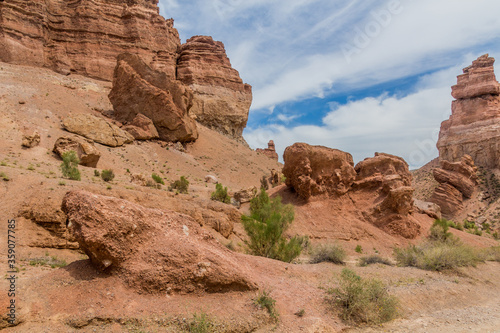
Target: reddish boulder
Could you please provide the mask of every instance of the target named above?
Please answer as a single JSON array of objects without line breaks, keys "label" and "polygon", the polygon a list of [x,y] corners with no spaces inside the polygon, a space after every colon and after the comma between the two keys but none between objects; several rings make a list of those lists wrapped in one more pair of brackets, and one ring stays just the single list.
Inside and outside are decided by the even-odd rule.
[{"label": "reddish boulder", "polygon": [[268,148],[264,149],[259,149],[261,148],[256,149],[256,153],[260,153],[268,157],[277,161],[278,161],[279,157],[275,149],[275,145],[273,140],[270,140],[268,144]]},{"label": "reddish boulder", "polygon": [[159,138],[159,135],[152,121],[152,120],[140,113],[138,113],[131,123],[128,124],[122,128],[128,132],[137,140],[148,140],[155,139]]},{"label": "reddish boulder", "polygon": [[169,79],[164,73],[153,70],[141,60],[138,56],[129,54],[121,54],[118,59],[114,74],[113,85],[109,97],[114,109],[114,115],[118,121],[132,122],[137,115],[141,113],[152,120],[158,132],[160,139],[167,141],[177,141],[184,142],[193,141],[198,138],[198,134],[195,121],[189,115],[189,111],[192,105],[192,92],[178,81]]},{"label": "reddish boulder", "polygon": [[452,104],[452,113],[449,119],[442,123],[437,145],[441,161],[458,162],[464,154],[469,154],[477,165],[492,169],[500,167],[500,110],[500,86],[495,77],[493,65],[495,59],[483,54],[472,65],[464,69],[464,74],[459,76],[457,85],[452,87],[452,94],[456,99]]},{"label": "reddish boulder", "polygon": [[26,148],[32,148],[39,145],[40,143],[40,134],[36,131],[34,131],[32,135],[23,135],[22,142],[22,146]]},{"label": "reddish boulder", "polygon": [[201,228],[195,220],[189,216],[174,212],[147,208],[124,200],[97,195],[83,191],[73,191],[66,194],[61,207],[68,217],[68,227],[93,264],[101,269],[120,276],[133,288],[150,293],[193,292],[202,291],[213,292],[244,291],[256,289],[256,285],[249,280],[250,270],[242,261],[242,255],[236,254],[227,249]]},{"label": "reddish boulder", "polygon": [[192,89],[194,95],[191,113],[196,116],[197,121],[206,126],[236,139],[243,140],[242,133],[247,124],[249,110],[252,100],[251,86],[243,83],[237,70],[233,69],[227,56],[222,42],[214,41],[210,36],[194,36],[186,41],[181,48],[177,68],[177,79]]},{"label": "reddish boulder", "polygon": [[76,152],[78,157],[80,161],[80,165],[86,166],[94,168],[96,167],[101,155],[95,146],[93,141],[91,140],[74,136],[75,137],[62,137],[58,138],[53,147],[53,151],[61,157],[64,153],[72,150]]},{"label": "reddish boulder", "polygon": [[303,143],[295,143],[294,145],[287,147],[284,153],[284,164],[283,173],[286,178],[286,186],[293,187],[299,196],[306,200],[314,196],[336,196],[345,194],[350,188],[354,181],[356,176],[352,155],[338,150],[320,146],[313,146]]}]

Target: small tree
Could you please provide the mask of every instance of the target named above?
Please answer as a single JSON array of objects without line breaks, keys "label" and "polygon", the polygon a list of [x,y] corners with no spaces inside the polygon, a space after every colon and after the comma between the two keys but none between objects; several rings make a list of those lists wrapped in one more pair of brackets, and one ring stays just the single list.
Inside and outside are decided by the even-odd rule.
[{"label": "small tree", "polygon": [[63,161],[61,165],[61,170],[64,177],[74,180],[76,180],[80,181],[81,179],[80,171],[78,169],[79,159],[75,151],[71,150],[66,152],[62,154]]},{"label": "small tree", "polygon": [[216,186],[216,191],[211,193],[211,200],[219,201],[224,203],[229,204],[231,203],[231,199],[229,195],[227,194],[228,190],[227,187],[223,187],[223,185],[219,183],[217,183]]},{"label": "small tree", "polygon": [[174,189],[178,190],[181,194],[182,193],[188,194],[189,182],[184,176],[181,176],[180,179],[175,181],[170,184],[169,190],[173,190]]},{"label": "small tree", "polygon": [[288,240],[283,235],[294,219],[294,210],[292,205],[283,205],[279,196],[271,200],[263,188],[257,198],[251,199],[250,216],[242,215],[242,221],[243,225],[250,239],[247,244],[252,254],[279,260],[289,262],[300,255],[305,238],[296,236]]},{"label": "small tree", "polygon": [[104,181],[108,182],[113,180],[115,176],[113,170],[109,169],[108,169],[101,171],[101,177]]}]

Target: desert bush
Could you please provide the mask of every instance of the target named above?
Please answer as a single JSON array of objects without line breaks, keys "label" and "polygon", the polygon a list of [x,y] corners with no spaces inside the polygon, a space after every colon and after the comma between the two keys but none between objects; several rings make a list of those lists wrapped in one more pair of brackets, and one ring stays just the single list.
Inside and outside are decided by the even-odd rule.
[{"label": "desert bush", "polygon": [[169,190],[174,190],[174,189],[180,192],[181,193],[183,193],[188,194],[189,182],[184,176],[181,176],[180,179],[175,181],[170,184]]},{"label": "desert bush", "polygon": [[191,333],[207,333],[216,332],[216,326],[212,319],[205,313],[203,312],[199,314],[197,313],[193,314],[193,318],[188,322],[184,324],[184,331]]},{"label": "desert bush", "polygon": [[279,314],[276,309],[275,306],[276,301],[270,296],[268,291],[264,290],[263,290],[254,301],[256,305],[260,307],[261,308],[265,308],[273,320],[277,321],[279,317]]},{"label": "desert bush", "polygon": [[433,224],[433,225],[430,230],[430,234],[428,238],[433,241],[444,242],[445,242],[453,237],[452,233],[448,231],[449,229],[449,221],[448,221],[444,219],[436,219]]},{"label": "desert bush", "polygon": [[63,161],[60,167],[63,175],[65,177],[74,180],[81,180],[81,177],[80,172],[78,169],[79,159],[75,151],[71,150],[66,152],[62,154],[62,157]]},{"label": "desert bush", "polygon": [[113,170],[109,169],[104,169],[106,170],[102,170],[101,175],[101,177],[105,182],[109,182],[113,180],[115,176]]},{"label": "desert bush", "polygon": [[211,192],[211,200],[219,201],[224,203],[229,204],[231,203],[231,199],[227,192],[229,192],[228,191],[227,187],[223,187],[223,185],[219,183],[217,183],[215,192]]},{"label": "desert bush", "polygon": [[100,177],[100,173],[99,170],[95,169],[94,172],[94,176],[99,177]]},{"label": "desert bush", "polygon": [[364,252],[363,251],[361,245],[358,244],[355,249],[355,252],[360,253],[360,254]]},{"label": "desert bush", "polygon": [[440,242],[430,241],[418,246],[412,245],[403,249],[396,248],[394,251],[396,261],[399,266],[411,266],[426,270],[436,271],[451,270],[461,267],[471,266],[475,266],[481,259],[477,252],[472,248],[462,243],[457,238],[452,241]]},{"label": "desert bush", "polygon": [[0,172],[0,178],[5,181],[9,181],[10,179],[4,172]]},{"label": "desert bush", "polygon": [[332,298],[328,299],[341,308],[341,319],[350,322],[360,323],[379,324],[394,319],[398,313],[398,299],[390,295],[382,282],[375,279],[363,279],[350,269],[346,268],[342,270],[339,283],[339,287],[328,291]]},{"label": "desert bush", "polygon": [[497,231],[495,231],[492,235],[495,240],[499,240],[500,238],[500,237]]},{"label": "desert bush", "polygon": [[464,220],[463,228],[464,227],[466,229],[472,229],[476,228],[476,226],[474,222],[471,222],[467,220]]},{"label": "desert bush", "polygon": [[485,260],[489,261],[493,261],[500,262],[500,246],[494,246],[496,247],[492,247],[485,249],[484,248],[481,252],[481,257]]},{"label": "desert bush", "polygon": [[252,254],[279,260],[289,262],[299,256],[302,250],[302,246],[306,241],[305,237],[296,236],[288,240],[283,235],[294,219],[294,210],[292,205],[283,205],[279,196],[271,200],[263,188],[260,193],[256,198],[251,200],[250,209],[250,216],[243,215],[241,219],[245,230],[249,237],[249,239],[246,243],[249,249]]},{"label": "desert bush", "polygon": [[152,178],[157,184],[161,184],[163,185],[165,184],[164,181],[161,176],[160,176],[155,173],[152,174]]},{"label": "desert bush", "polygon": [[359,262],[359,266],[364,267],[373,264],[381,264],[385,265],[392,266],[392,263],[387,259],[377,255],[370,255],[372,256],[362,257],[361,257]]},{"label": "desert bush", "polygon": [[311,257],[311,263],[330,262],[337,264],[343,264],[346,257],[346,254],[344,250],[341,246],[336,244],[330,245],[321,245],[313,249]]}]

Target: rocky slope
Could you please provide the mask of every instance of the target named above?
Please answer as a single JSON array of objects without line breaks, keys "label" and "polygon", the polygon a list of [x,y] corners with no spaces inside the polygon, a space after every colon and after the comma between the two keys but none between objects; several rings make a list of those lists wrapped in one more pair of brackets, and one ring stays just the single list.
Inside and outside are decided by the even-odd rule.
[{"label": "rocky slope", "polygon": [[483,55],[474,61],[472,65],[463,70],[464,74],[458,76],[458,84],[452,87],[452,96],[457,99],[452,103],[452,114],[449,119],[442,123],[439,138],[437,145],[439,152],[440,159],[458,163],[465,153],[471,156],[476,165],[491,169],[500,167],[500,86],[495,77],[493,66],[495,59],[487,55]]}]

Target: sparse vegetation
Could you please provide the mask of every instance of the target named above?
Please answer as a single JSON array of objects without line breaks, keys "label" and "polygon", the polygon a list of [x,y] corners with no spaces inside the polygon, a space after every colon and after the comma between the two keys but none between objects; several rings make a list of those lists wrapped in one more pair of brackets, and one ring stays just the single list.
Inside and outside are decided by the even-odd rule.
[{"label": "sparse vegetation", "polygon": [[67,266],[67,262],[64,260],[59,259],[55,256],[53,256],[49,257],[47,253],[46,256],[41,258],[34,258],[29,260],[29,265],[34,266],[49,266],[52,268],[58,268]]},{"label": "sparse vegetation", "polygon": [[115,175],[112,169],[104,169],[106,170],[102,170],[101,175],[102,180],[106,181],[104,182],[109,182],[113,180],[115,177]]},{"label": "sparse vegetation", "polygon": [[58,185],[61,186],[65,186],[66,184],[66,182],[64,181],[59,181]]},{"label": "sparse vegetation", "polygon": [[360,254],[363,253],[363,249],[362,249],[361,245],[358,244],[355,249],[355,252],[360,253]]},{"label": "sparse vegetation", "polygon": [[75,151],[71,150],[62,154],[63,163],[60,166],[63,176],[70,179],[80,181],[81,179],[80,171],[78,169],[79,159]]},{"label": "sparse vegetation", "polygon": [[175,181],[170,184],[169,190],[171,191],[175,189],[176,190],[180,193],[183,193],[188,194],[189,182],[184,176],[181,176],[180,179]]},{"label": "sparse vegetation", "polygon": [[337,264],[343,264],[346,257],[346,254],[343,248],[339,245],[335,244],[329,245],[321,245],[312,250],[311,263],[330,262]]},{"label": "sparse vegetation", "polygon": [[212,192],[211,195],[211,200],[219,201],[224,203],[229,204],[231,203],[231,199],[229,195],[227,194],[228,190],[227,187],[223,187],[223,185],[219,183],[217,183],[215,192]]},{"label": "sparse vegetation", "polygon": [[283,205],[279,196],[270,199],[265,190],[262,188],[260,194],[255,198],[251,200],[250,212],[250,216],[243,215],[242,220],[243,226],[249,237],[249,241],[246,242],[252,254],[288,262],[290,262],[300,255],[303,245],[307,238],[296,236],[288,240],[283,235],[294,219],[294,210],[292,205]]},{"label": "sparse vegetation", "polygon": [[94,172],[94,176],[99,177],[100,177],[100,173],[99,170],[95,169]]},{"label": "sparse vegetation", "polygon": [[0,178],[4,181],[9,181],[10,179],[4,172],[0,172]]},{"label": "sparse vegetation", "polygon": [[276,310],[275,305],[276,301],[271,297],[269,292],[265,290],[263,290],[254,301],[256,305],[260,307],[261,308],[265,308],[273,320],[277,321],[279,317],[279,313]]},{"label": "sparse vegetation", "polygon": [[203,312],[199,314],[197,313],[193,313],[193,317],[187,324],[186,322],[185,327],[186,332],[195,333],[207,333],[216,332],[216,326],[212,319],[205,313]]},{"label": "sparse vegetation", "polygon": [[165,184],[163,178],[155,173],[152,174],[152,178],[157,184],[161,184],[163,185]]},{"label": "sparse vegetation", "polygon": [[370,255],[372,256],[362,257],[360,258],[359,262],[359,266],[364,267],[373,264],[381,264],[391,266],[392,264],[389,259],[381,257],[382,256],[376,255]]},{"label": "sparse vegetation", "polygon": [[350,269],[344,268],[340,276],[339,287],[328,291],[331,296],[330,301],[341,308],[341,317],[344,321],[359,323],[377,324],[389,321],[395,318],[398,313],[398,299],[390,295],[382,282],[375,279],[363,279]]}]

